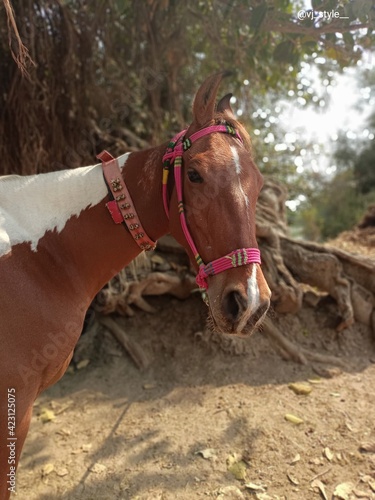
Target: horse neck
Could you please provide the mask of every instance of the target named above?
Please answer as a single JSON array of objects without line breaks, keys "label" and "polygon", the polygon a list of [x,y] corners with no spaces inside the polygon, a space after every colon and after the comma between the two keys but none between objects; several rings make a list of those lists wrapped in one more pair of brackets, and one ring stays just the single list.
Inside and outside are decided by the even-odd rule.
[{"label": "horse neck", "polygon": [[[100,202],[82,211],[78,217],[73,217],[69,220],[61,234],[57,235],[59,251],[62,259],[69,260],[71,267],[68,278],[75,287],[84,289],[84,293],[91,300],[102,287],[107,282],[124,267],[132,261],[141,251],[133,238],[123,224],[114,224],[106,207],[109,197],[107,193]],[[168,231],[168,222],[163,210],[161,182],[163,146],[145,151],[131,153],[126,159],[122,174],[141,222],[149,237],[155,241]],[[105,183],[100,172],[100,182]],[[99,165],[93,168],[101,170]]]}]

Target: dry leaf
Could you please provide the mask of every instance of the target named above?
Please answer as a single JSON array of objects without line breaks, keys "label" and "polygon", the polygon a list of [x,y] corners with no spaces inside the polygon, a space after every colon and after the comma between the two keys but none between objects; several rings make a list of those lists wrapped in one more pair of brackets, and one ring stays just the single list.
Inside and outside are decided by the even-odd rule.
[{"label": "dry leaf", "polygon": [[258,491],[263,492],[265,491],[265,487],[261,485],[258,485],[254,483],[249,482],[244,484],[245,488],[246,488],[253,491]]},{"label": "dry leaf", "polygon": [[322,383],[322,380],[320,379],[315,378],[313,379],[308,379],[308,382],[312,384],[318,384]]},{"label": "dry leaf", "polygon": [[270,496],[266,493],[260,492],[262,493],[256,493],[255,495],[257,500],[274,500],[275,497],[272,497]]},{"label": "dry leaf", "polygon": [[101,473],[106,471],[107,467],[105,465],[98,463],[96,463],[92,466],[91,466],[89,470],[92,472],[97,473]]},{"label": "dry leaf", "polygon": [[371,453],[375,453],[375,441],[373,442],[368,442],[363,444],[359,447],[359,451],[362,452]]},{"label": "dry leaf", "polygon": [[327,447],[323,450],[323,452],[324,456],[330,461],[332,461],[334,457],[334,455],[332,451]]},{"label": "dry leaf", "polygon": [[56,418],[54,413],[53,411],[46,408],[42,408],[39,416],[42,423],[46,423],[51,421],[55,419]]},{"label": "dry leaf", "polygon": [[156,264],[164,264],[165,262],[165,260],[160,256],[156,254],[155,254],[151,256],[151,262],[155,263]]},{"label": "dry leaf", "polygon": [[240,461],[232,463],[232,464],[228,466],[228,471],[238,480],[244,480],[246,477],[246,473],[247,469],[246,465],[244,461],[240,460]]},{"label": "dry leaf", "polygon": [[301,457],[299,453],[297,453],[290,463],[290,465],[293,465],[299,461],[300,461]]},{"label": "dry leaf", "polygon": [[311,486],[314,488],[318,488],[319,490],[319,491],[324,499],[324,500],[328,500],[328,496],[327,496],[324,484],[318,479],[314,479],[316,480],[312,481]]},{"label": "dry leaf", "polygon": [[286,420],[296,425],[299,425],[303,423],[304,421],[300,418],[292,414],[287,414],[284,416],[285,420]]},{"label": "dry leaf", "polygon": [[64,467],[60,467],[60,468],[56,470],[56,474],[61,477],[63,477],[69,474],[69,473],[68,469]]},{"label": "dry leaf", "polygon": [[372,476],[368,475],[369,474],[364,474],[360,473],[361,477],[361,479],[360,477],[361,482],[367,483],[372,481],[373,480]]},{"label": "dry leaf", "polygon": [[287,476],[290,482],[294,485],[298,486],[300,484],[298,480],[299,479],[297,479],[291,475],[292,474],[287,473]]},{"label": "dry leaf", "polygon": [[375,491],[375,481],[372,481],[372,480],[368,482],[368,484],[374,493]]},{"label": "dry leaf", "polygon": [[290,383],[289,385],[288,383],[288,388],[292,390],[295,394],[300,395],[307,395],[311,393],[312,389],[312,388],[310,385],[302,383]]},{"label": "dry leaf", "polygon": [[144,385],[142,386],[144,390],[151,390],[157,387],[157,384],[155,383],[144,383],[146,384],[142,384]]},{"label": "dry leaf", "polygon": [[80,370],[86,368],[90,362],[90,360],[88,359],[84,359],[80,361],[79,361],[76,366],[77,370]]},{"label": "dry leaf", "polygon": [[42,471],[42,477],[44,477],[50,474],[55,469],[54,464],[50,463],[47,463],[47,464],[43,466]]},{"label": "dry leaf", "polygon": [[195,455],[199,455],[203,457],[205,459],[213,459],[217,458],[216,455],[216,450],[211,448],[207,448],[209,449],[198,450],[200,451],[195,452]]},{"label": "dry leaf", "polygon": [[350,500],[350,496],[353,490],[355,484],[348,482],[344,483],[342,483],[336,486],[335,490],[334,491],[334,496],[335,496],[341,500]]},{"label": "dry leaf", "polygon": [[217,492],[219,496],[215,497],[219,500],[234,499],[232,500],[237,499],[241,500],[245,498],[244,497],[240,489],[235,486],[228,486],[220,488]]},{"label": "dry leaf", "polygon": [[369,497],[369,493],[355,488],[353,491],[354,495],[359,498],[363,498],[368,499]]}]

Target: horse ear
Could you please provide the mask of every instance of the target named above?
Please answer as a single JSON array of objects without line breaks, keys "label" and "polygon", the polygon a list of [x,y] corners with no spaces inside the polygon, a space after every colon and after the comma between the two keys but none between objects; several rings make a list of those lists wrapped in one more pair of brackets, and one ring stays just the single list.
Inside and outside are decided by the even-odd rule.
[{"label": "horse ear", "polygon": [[193,109],[194,122],[200,127],[202,127],[214,118],[215,105],[218,88],[223,78],[228,75],[228,72],[224,72],[217,73],[207,78],[197,92],[194,100]]},{"label": "horse ear", "polygon": [[218,102],[217,109],[218,112],[226,115],[229,119],[236,120],[235,116],[232,109],[230,105],[230,98],[231,100],[233,94],[230,93],[226,95]]}]

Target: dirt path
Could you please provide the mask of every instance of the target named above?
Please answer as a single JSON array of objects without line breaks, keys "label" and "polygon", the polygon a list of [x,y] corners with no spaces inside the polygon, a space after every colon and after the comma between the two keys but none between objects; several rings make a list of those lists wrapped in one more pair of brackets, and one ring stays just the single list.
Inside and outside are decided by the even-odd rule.
[{"label": "dirt path", "polygon": [[[78,499],[83,500],[145,499],[186,500],[198,498],[288,500],[331,498],[336,488],[342,499],[375,499],[375,350],[369,331],[359,325],[338,335],[329,325],[330,310],[318,311],[306,308],[299,317],[285,317],[280,320],[280,326],[288,337],[318,351],[338,355],[347,359],[347,369],[336,373],[333,378],[320,378],[311,366],[306,367],[283,361],[268,340],[258,333],[245,342],[244,355],[231,355],[207,344],[196,332],[203,328],[205,307],[197,297],[182,303],[163,296],[151,301],[158,309],[156,316],[140,313],[124,322],[127,332],[137,339],[152,358],[151,366],[142,374],[128,358],[124,357],[113,341],[96,339],[97,352],[102,352],[85,368],[67,375],[38,400],[18,476],[18,500]],[[298,396],[287,385],[294,382],[303,382],[311,387],[311,394]],[[55,420],[43,424],[41,415],[46,408],[54,412]],[[284,419],[286,414],[293,414],[304,421],[298,425]]]}]

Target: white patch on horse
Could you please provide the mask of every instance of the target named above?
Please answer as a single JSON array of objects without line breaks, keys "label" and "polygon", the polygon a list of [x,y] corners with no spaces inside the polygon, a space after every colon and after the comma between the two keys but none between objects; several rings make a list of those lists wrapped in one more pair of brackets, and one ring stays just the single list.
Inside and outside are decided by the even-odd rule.
[{"label": "white patch on horse", "polygon": [[[103,177],[101,164],[87,167],[29,176],[19,176],[13,175],[0,177],[0,257],[8,253],[15,244],[30,243],[32,251],[37,251],[38,242],[44,236],[46,232],[55,230],[60,233],[70,218],[78,215],[87,208],[95,206],[105,198],[108,192]],[[121,155],[119,164],[123,166],[127,160],[127,155]]]},{"label": "white patch on horse", "polygon": [[[238,152],[235,146],[230,146],[235,166],[235,170],[237,175],[239,176],[241,174],[242,170],[241,166]],[[239,180],[239,189],[245,201],[246,207],[250,206],[249,205],[249,200],[243,189],[240,179]]]},{"label": "white patch on horse", "polygon": [[130,154],[129,152],[122,155],[117,158],[119,165],[121,169],[122,170],[125,166],[126,162],[128,158],[131,153]]},{"label": "white patch on horse", "polygon": [[252,272],[250,276],[247,281],[247,285],[248,305],[254,313],[258,308],[260,304],[260,293],[257,281],[257,265],[253,264]]}]

